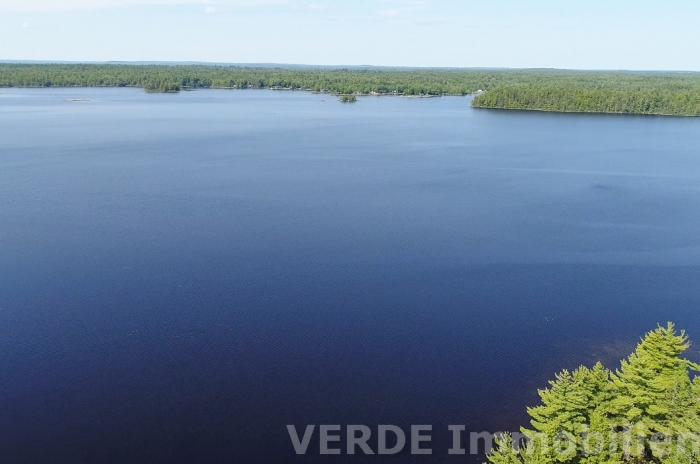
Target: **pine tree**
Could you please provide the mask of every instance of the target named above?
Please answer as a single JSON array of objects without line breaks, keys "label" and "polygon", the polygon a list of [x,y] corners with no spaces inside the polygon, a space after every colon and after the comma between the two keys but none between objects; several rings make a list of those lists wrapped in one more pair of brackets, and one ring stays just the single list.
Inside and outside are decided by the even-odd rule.
[{"label": "pine tree", "polygon": [[491,464],[523,464],[523,461],[518,450],[515,449],[512,434],[506,433],[496,436],[494,446],[490,454],[487,456],[488,460]]},{"label": "pine tree", "polygon": [[588,429],[594,412],[605,415],[609,409],[608,405],[613,396],[612,386],[610,382],[610,371],[598,363],[591,369],[581,366],[571,374],[566,370],[556,375],[556,379],[550,382],[550,388],[539,391],[542,405],[528,409],[534,430],[521,429],[531,442],[531,446],[538,446],[542,448],[541,453],[556,462],[566,462],[582,452],[582,433]]},{"label": "pine tree", "polygon": [[616,445],[619,440],[616,440],[616,434],[612,423],[609,418],[609,403],[600,404],[591,414],[590,419],[590,428],[582,435],[582,453],[580,464],[616,464],[622,462],[622,454]]},{"label": "pine tree", "polygon": [[670,323],[665,327],[660,327],[645,335],[632,355],[621,363],[621,368],[614,374],[598,363],[592,368],[580,367],[571,373],[566,370],[557,375],[548,388],[539,392],[543,404],[528,409],[533,429],[521,429],[529,441],[518,451],[512,450],[513,440],[509,434],[497,440],[497,449],[487,457],[491,464],[700,464],[700,375],[691,380],[690,371],[700,371],[700,366],[680,357],[690,346],[685,332],[676,335],[674,325]]},{"label": "pine tree", "polygon": [[639,457],[662,457],[667,453],[666,446],[653,446],[652,439],[658,442],[662,433],[668,440],[680,433],[700,433],[700,418],[698,414],[697,387],[694,388],[689,376],[689,370],[699,370],[700,366],[679,357],[689,346],[686,334],[682,332],[676,336],[674,325],[670,322],[665,328],[660,326],[646,335],[629,358],[621,363],[621,368],[613,377],[613,384],[617,394],[611,405],[617,425],[629,427],[633,434],[633,445],[640,441],[642,446],[632,446],[628,451],[629,455]]}]

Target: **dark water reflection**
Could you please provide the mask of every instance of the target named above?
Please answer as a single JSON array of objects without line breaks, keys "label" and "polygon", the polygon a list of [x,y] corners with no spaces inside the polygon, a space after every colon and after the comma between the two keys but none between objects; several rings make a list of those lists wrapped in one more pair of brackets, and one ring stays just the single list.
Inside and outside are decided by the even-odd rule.
[{"label": "dark water reflection", "polygon": [[[515,429],[526,421],[525,409],[555,371],[601,360],[612,366],[654,324],[672,319],[700,343],[700,152],[700,119],[538,114],[471,110],[467,98],[424,99],[370,98],[344,106],[321,94],[258,91],[206,91],[154,96],[132,89],[2,90],[0,97],[0,447],[4,462],[101,463],[413,462],[410,457],[295,457],[285,426],[313,424],[433,424],[436,454],[450,447],[449,424],[463,424],[470,431]],[[440,462],[458,462],[466,458],[441,456]]]}]

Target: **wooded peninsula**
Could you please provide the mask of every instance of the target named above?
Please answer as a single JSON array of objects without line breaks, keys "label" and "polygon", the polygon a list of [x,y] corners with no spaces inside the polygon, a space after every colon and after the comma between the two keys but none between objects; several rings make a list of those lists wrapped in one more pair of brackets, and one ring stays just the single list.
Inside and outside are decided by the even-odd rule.
[{"label": "wooded peninsula", "polygon": [[0,63],[0,87],[140,87],[150,92],[177,92],[182,90],[203,88],[301,90],[332,93],[338,95],[394,95],[409,96],[476,95],[472,101],[472,107],[482,108],[574,112],[617,113],[700,116],[700,73],[682,72],[623,72],[544,70],[428,69],[375,68],[359,69],[245,67],[241,66],[94,64],[16,64]]}]

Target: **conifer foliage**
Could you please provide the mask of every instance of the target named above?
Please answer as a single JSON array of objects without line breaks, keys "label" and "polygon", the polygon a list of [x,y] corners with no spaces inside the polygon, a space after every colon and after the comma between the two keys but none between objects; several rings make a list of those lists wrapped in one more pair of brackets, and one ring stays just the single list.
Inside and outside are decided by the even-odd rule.
[{"label": "conifer foliage", "polygon": [[700,377],[695,377],[694,372],[700,371],[700,366],[680,357],[691,346],[684,331],[677,334],[673,324],[669,323],[665,328],[661,326],[645,335],[632,355],[622,361],[620,369],[612,372],[598,362],[593,368],[581,367],[572,372],[564,371],[556,375],[549,388],[540,391],[541,404],[528,409],[532,428],[522,428],[521,432],[527,438],[519,448],[512,435],[506,434],[496,439],[496,446],[488,458],[489,464],[544,464],[549,463],[582,464],[644,463],[665,464],[700,464]]}]

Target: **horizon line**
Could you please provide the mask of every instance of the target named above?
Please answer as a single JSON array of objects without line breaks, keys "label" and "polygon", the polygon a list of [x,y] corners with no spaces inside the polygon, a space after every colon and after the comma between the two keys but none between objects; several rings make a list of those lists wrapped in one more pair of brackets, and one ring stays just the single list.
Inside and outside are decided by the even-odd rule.
[{"label": "horizon line", "polygon": [[259,68],[289,68],[364,69],[447,70],[485,70],[508,71],[531,71],[535,70],[546,71],[604,72],[655,73],[700,73],[700,71],[664,69],[633,69],[611,68],[567,68],[545,67],[512,67],[500,66],[496,67],[482,66],[419,66],[397,65],[376,65],[364,64],[360,65],[338,64],[325,65],[317,64],[288,63],[250,62],[221,62],[186,60],[179,61],[165,60],[38,60],[0,59],[0,64],[51,64],[130,65],[177,66],[221,66]]}]

